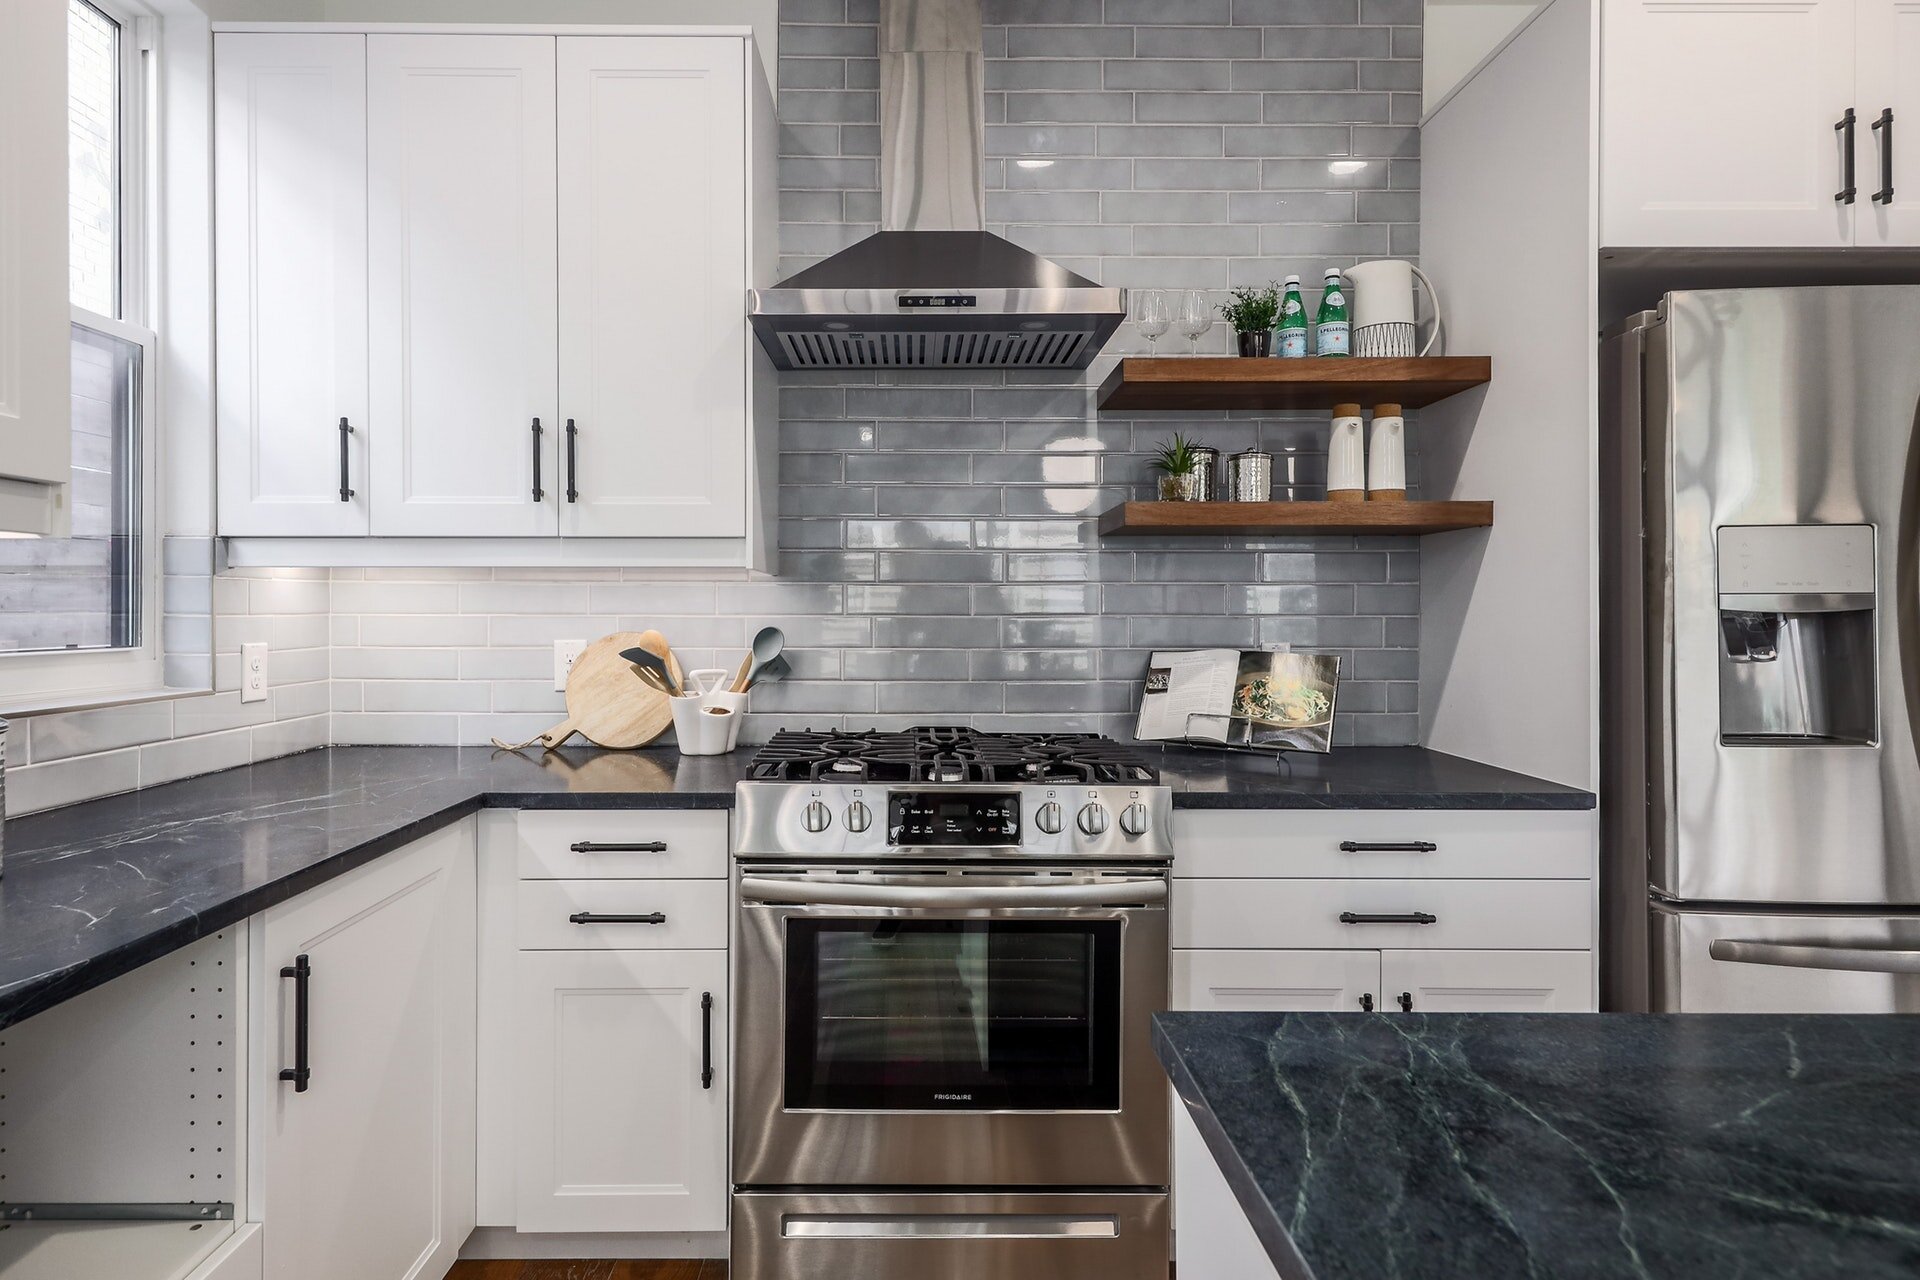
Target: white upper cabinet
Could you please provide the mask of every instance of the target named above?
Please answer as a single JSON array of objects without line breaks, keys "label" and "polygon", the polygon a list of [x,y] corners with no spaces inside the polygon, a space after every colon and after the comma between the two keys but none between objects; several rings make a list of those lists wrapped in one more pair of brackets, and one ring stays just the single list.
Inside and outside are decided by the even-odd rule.
[{"label": "white upper cabinet", "polygon": [[[1855,0],[1608,0],[1603,9],[1601,69],[1601,243],[1606,246],[1735,247],[1771,246],[1836,247],[1854,243],[1856,215],[1864,219],[1872,177],[1867,104],[1855,95]],[[1845,129],[1835,128],[1854,107],[1857,167],[1853,202],[1835,198],[1846,189]]]},{"label": "white upper cabinet", "polygon": [[[368,37],[372,532],[379,535],[525,536],[556,533],[552,430],[534,432],[535,419],[550,427],[556,399],[556,267],[554,41],[550,36],[375,35]],[[536,457],[545,493],[536,499]]]},{"label": "white upper cabinet", "polygon": [[368,532],[366,453],[368,419],[366,129],[365,37],[357,34],[221,34],[215,37],[217,474],[219,528],[228,535],[356,535]]},{"label": "white upper cabinet", "polygon": [[559,277],[560,411],[576,431],[566,469],[561,532],[597,536],[739,537],[746,532],[749,340],[743,305],[748,287],[745,56],[740,40],[700,37],[657,39],[611,36],[558,39],[560,273]]},{"label": "white upper cabinet", "polygon": [[1859,194],[1856,206],[1856,243],[1865,246],[1912,246],[1920,243],[1920,0],[1857,0],[1856,17],[1858,55],[1856,96],[1859,139]]},{"label": "white upper cabinet", "polygon": [[0,6],[0,531],[62,536],[69,526],[64,491],[70,477],[70,364],[67,199],[67,6],[64,0],[8,0]]}]

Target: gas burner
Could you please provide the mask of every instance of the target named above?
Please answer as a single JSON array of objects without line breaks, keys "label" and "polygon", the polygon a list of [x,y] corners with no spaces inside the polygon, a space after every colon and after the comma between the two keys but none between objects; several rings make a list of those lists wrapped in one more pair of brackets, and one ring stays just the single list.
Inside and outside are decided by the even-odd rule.
[{"label": "gas burner", "polygon": [[749,781],[973,783],[1029,783],[1156,784],[1158,772],[1123,745],[1099,735],[1078,733],[1041,734],[984,732],[957,726],[927,726],[908,730],[854,733],[780,730],[755,756],[748,768]]}]

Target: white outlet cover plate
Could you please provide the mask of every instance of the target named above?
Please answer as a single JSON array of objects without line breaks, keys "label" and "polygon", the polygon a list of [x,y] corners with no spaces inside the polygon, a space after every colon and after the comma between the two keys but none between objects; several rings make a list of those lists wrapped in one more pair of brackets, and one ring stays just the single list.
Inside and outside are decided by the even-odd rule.
[{"label": "white outlet cover plate", "polygon": [[269,645],[263,642],[242,644],[241,650],[242,664],[241,703],[264,701],[267,697],[269,674],[268,665]]},{"label": "white outlet cover plate", "polygon": [[572,664],[586,647],[586,641],[579,639],[564,639],[554,641],[554,690],[564,692]]}]

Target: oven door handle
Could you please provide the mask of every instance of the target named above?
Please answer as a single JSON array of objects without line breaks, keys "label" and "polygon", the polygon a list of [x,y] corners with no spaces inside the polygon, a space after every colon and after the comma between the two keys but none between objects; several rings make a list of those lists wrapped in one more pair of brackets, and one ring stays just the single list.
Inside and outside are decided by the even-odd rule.
[{"label": "oven door handle", "polygon": [[1027,886],[908,886],[847,883],[837,884],[752,876],[741,878],[740,891],[743,900],[754,903],[816,905],[832,907],[888,907],[922,909],[1029,907],[1124,907],[1165,902],[1168,883],[1162,878],[1113,878],[1102,882]]}]

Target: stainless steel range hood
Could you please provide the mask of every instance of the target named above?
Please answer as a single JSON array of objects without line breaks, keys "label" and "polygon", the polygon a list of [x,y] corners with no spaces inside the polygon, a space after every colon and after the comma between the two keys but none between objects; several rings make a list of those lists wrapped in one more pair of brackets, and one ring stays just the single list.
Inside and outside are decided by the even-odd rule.
[{"label": "stainless steel range hood", "polygon": [[1105,288],[985,230],[981,17],[979,0],[881,0],[879,28],[882,132],[882,231],[771,288],[750,292],[750,315],[754,330],[777,368],[1017,367],[1086,368],[1126,315],[1126,291]]}]

